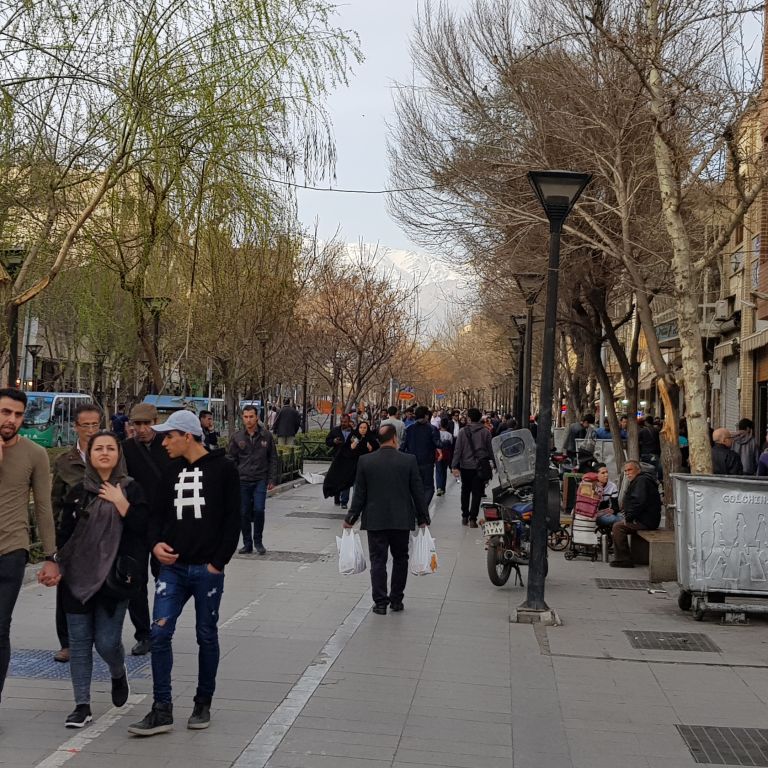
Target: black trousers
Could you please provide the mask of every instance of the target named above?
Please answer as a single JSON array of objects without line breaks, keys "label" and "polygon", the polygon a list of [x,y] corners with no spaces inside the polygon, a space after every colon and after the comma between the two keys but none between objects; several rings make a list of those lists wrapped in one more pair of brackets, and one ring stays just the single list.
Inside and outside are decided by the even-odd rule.
[{"label": "black trousers", "polygon": [[479,512],[482,496],[485,488],[485,482],[478,478],[476,469],[468,469],[460,468],[461,480],[461,514],[463,518],[468,518],[471,520],[477,520]]},{"label": "black trousers", "polygon": [[26,549],[18,549],[0,556],[0,695],[2,692],[10,660],[10,631],[12,615],[23,581],[28,555]]},{"label": "black trousers", "polygon": [[[135,630],[134,638],[138,641],[149,640],[151,633],[151,624],[148,597],[148,586],[146,580],[135,595],[130,599],[128,609],[129,615]],[[151,571],[152,576],[156,578],[159,571],[159,564],[156,559],[147,554],[147,563]]]},{"label": "black trousers", "polygon": [[56,587],[55,618],[57,636],[60,644],[60,648],[64,649],[69,648],[68,626],[67,621],[66,614],[62,605],[62,585],[61,581]]},{"label": "black trousers", "polygon": [[[402,602],[408,574],[409,546],[410,530],[381,530],[379,531],[367,531],[369,554],[371,562],[371,577],[373,600],[375,604],[380,605]],[[387,566],[388,554],[391,550],[393,562],[390,590],[388,592],[387,575]]]}]

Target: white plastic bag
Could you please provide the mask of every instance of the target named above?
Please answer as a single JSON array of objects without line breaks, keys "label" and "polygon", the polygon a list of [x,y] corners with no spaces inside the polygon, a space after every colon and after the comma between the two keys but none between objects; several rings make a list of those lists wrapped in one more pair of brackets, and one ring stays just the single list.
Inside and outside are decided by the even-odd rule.
[{"label": "white plastic bag", "polygon": [[411,536],[411,572],[415,575],[423,575],[433,573],[437,570],[437,566],[438,562],[437,558],[435,541],[430,534],[428,527],[420,528],[416,535]]},{"label": "white plastic bag", "polygon": [[337,547],[339,555],[339,572],[343,575],[351,575],[361,573],[365,571],[367,567],[361,540],[359,534],[351,529],[345,529],[341,537],[336,536]]}]

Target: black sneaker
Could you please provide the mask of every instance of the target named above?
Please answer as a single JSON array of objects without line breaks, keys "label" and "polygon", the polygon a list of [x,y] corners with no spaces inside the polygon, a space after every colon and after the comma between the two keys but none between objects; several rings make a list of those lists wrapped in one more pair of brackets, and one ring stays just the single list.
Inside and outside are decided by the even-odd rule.
[{"label": "black sneaker", "polygon": [[65,727],[70,728],[81,728],[93,720],[90,706],[86,704],[81,705],[77,705],[72,713],[65,719]]},{"label": "black sneaker", "polygon": [[131,650],[131,654],[135,656],[139,656],[148,654],[151,650],[151,642],[149,638],[138,640]]},{"label": "black sneaker", "polygon": [[259,555],[265,555],[267,551],[263,545],[259,544],[254,546],[255,552]]},{"label": "black sneaker", "polygon": [[127,672],[124,668],[124,672],[122,676],[118,678],[112,678],[111,684],[112,682],[111,694],[112,702],[115,707],[122,707],[127,701],[130,691],[129,684],[127,678]]},{"label": "black sneaker", "polygon": [[196,702],[195,701],[193,711],[187,722],[188,729],[199,730],[208,728],[210,724],[210,703]]},{"label": "black sneaker", "polygon": [[404,606],[403,602],[391,601],[389,607],[392,612],[400,612],[404,610]]},{"label": "black sneaker", "polygon": [[251,546],[244,546],[238,550],[238,554],[249,554],[253,552],[253,547]]},{"label": "black sneaker", "polygon": [[155,702],[152,707],[152,710],[146,715],[142,721],[133,724],[128,727],[129,733],[140,736],[150,736],[171,731],[173,726],[172,704],[164,704]]},{"label": "black sneaker", "polygon": [[347,510],[348,506],[346,503],[341,503],[340,507],[341,507],[342,510]]}]

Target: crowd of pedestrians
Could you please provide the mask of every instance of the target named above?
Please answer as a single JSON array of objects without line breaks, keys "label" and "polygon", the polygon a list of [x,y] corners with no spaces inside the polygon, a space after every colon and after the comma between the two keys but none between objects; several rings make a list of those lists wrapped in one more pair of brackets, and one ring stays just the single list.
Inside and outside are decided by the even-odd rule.
[{"label": "crowd of pedestrians", "polygon": [[[74,414],[75,444],[56,458],[51,476],[46,450],[18,436],[27,400],[23,391],[3,388],[0,392],[0,696],[9,665],[11,619],[29,554],[28,503],[31,492],[45,561],[38,573],[39,583],[57,589],[55,626],[60,646],[54,659],[69,664],[75,704],[64,725],[79,729],[92,719],[90,695],[94,648],[110,669],[114,706],[124,705],[130,692],[121,637],[126,614],[136,631],[132,655],[152,654],[153,704],[146,716],[128,728],[133,735],[150,736],[170,730],[174,723],[172,691],[173,641],[177,620],[187,602],[193,600],[198,651],[198,680],[187,728],[208,728],[219,660],[218,614],[224,588],[226,567],[241,542],[240,554],[266,553],[263,540],[267,493],[278,480],[277,444],[292,445],[301,422],[297,411],[287,400],[265,426],[253,404],[243,407],[242,426],[222,448],[210,412],[176,411],[160,424],[155,406],[140,402],[126,415],[120,410],[112,419],[110,432],[102,429],[103,415],[96,404],[82,404]],[[375,613],[402,610],[407,568],[409,531],[429,524],[429,505],[434,495],[444,495],[450,477],[461,483],[460,503],[461,523],[476,529],[480,505],[495,464],[491,437],[516,426],[514,418],[469,407],[467,411],[392,407],[374,417],[362,409],[343,416],[325,439],[334,456],[324,481],[323,493],[346,511],[345,527],[359,520],[368,532]],[[154,599],[150,615],[147,574],[154,576]],[[387,557],[393,557],[391,585],[387,587]]]}]

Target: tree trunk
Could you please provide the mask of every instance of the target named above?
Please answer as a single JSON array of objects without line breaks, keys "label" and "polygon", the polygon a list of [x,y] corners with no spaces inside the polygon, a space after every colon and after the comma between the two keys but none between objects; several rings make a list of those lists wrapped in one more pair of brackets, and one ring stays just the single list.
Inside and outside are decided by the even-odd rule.
[{"label": "tree trunk", "polygon": [[679,405],[679,389],[675,386],[668,387],[664,380],[660,379],[658,383],[658,389],[664,405],[665,411],[664,425],[660,435],[661,439],[662,463],[664,470],[663,481],[664,485],[665,517],[665,528],[674,529],[674,514],[671,510],[675,502],[671,475],[680,471],[682,464],[682,458],[679,443]]},{"label": "tree trunk", "polygon": [[[657,65],[653,62],[648,73],[648,86],[650,94],[650,108],[656,122],[654,136],[654,153],[661,197],[662,214],[673,252],[672,263],[675,293],[678,304],[678,328],[681,345],[691,472],[693,474],[712,474],[712,463],[706,417],[706,393],[704,360],[699,324],[699,297],[695,287],[699,284],[694,269],[690,242],[684,221],[680,212],[681,198],[674,153],[664,132],[664,125],[668,115],[662,74]],[[651,61],[655,62],[656,49],[662,35],[658,22],[659,9],[657,0],[646,0],[646,20],[649,32],[649,50]]]}]

